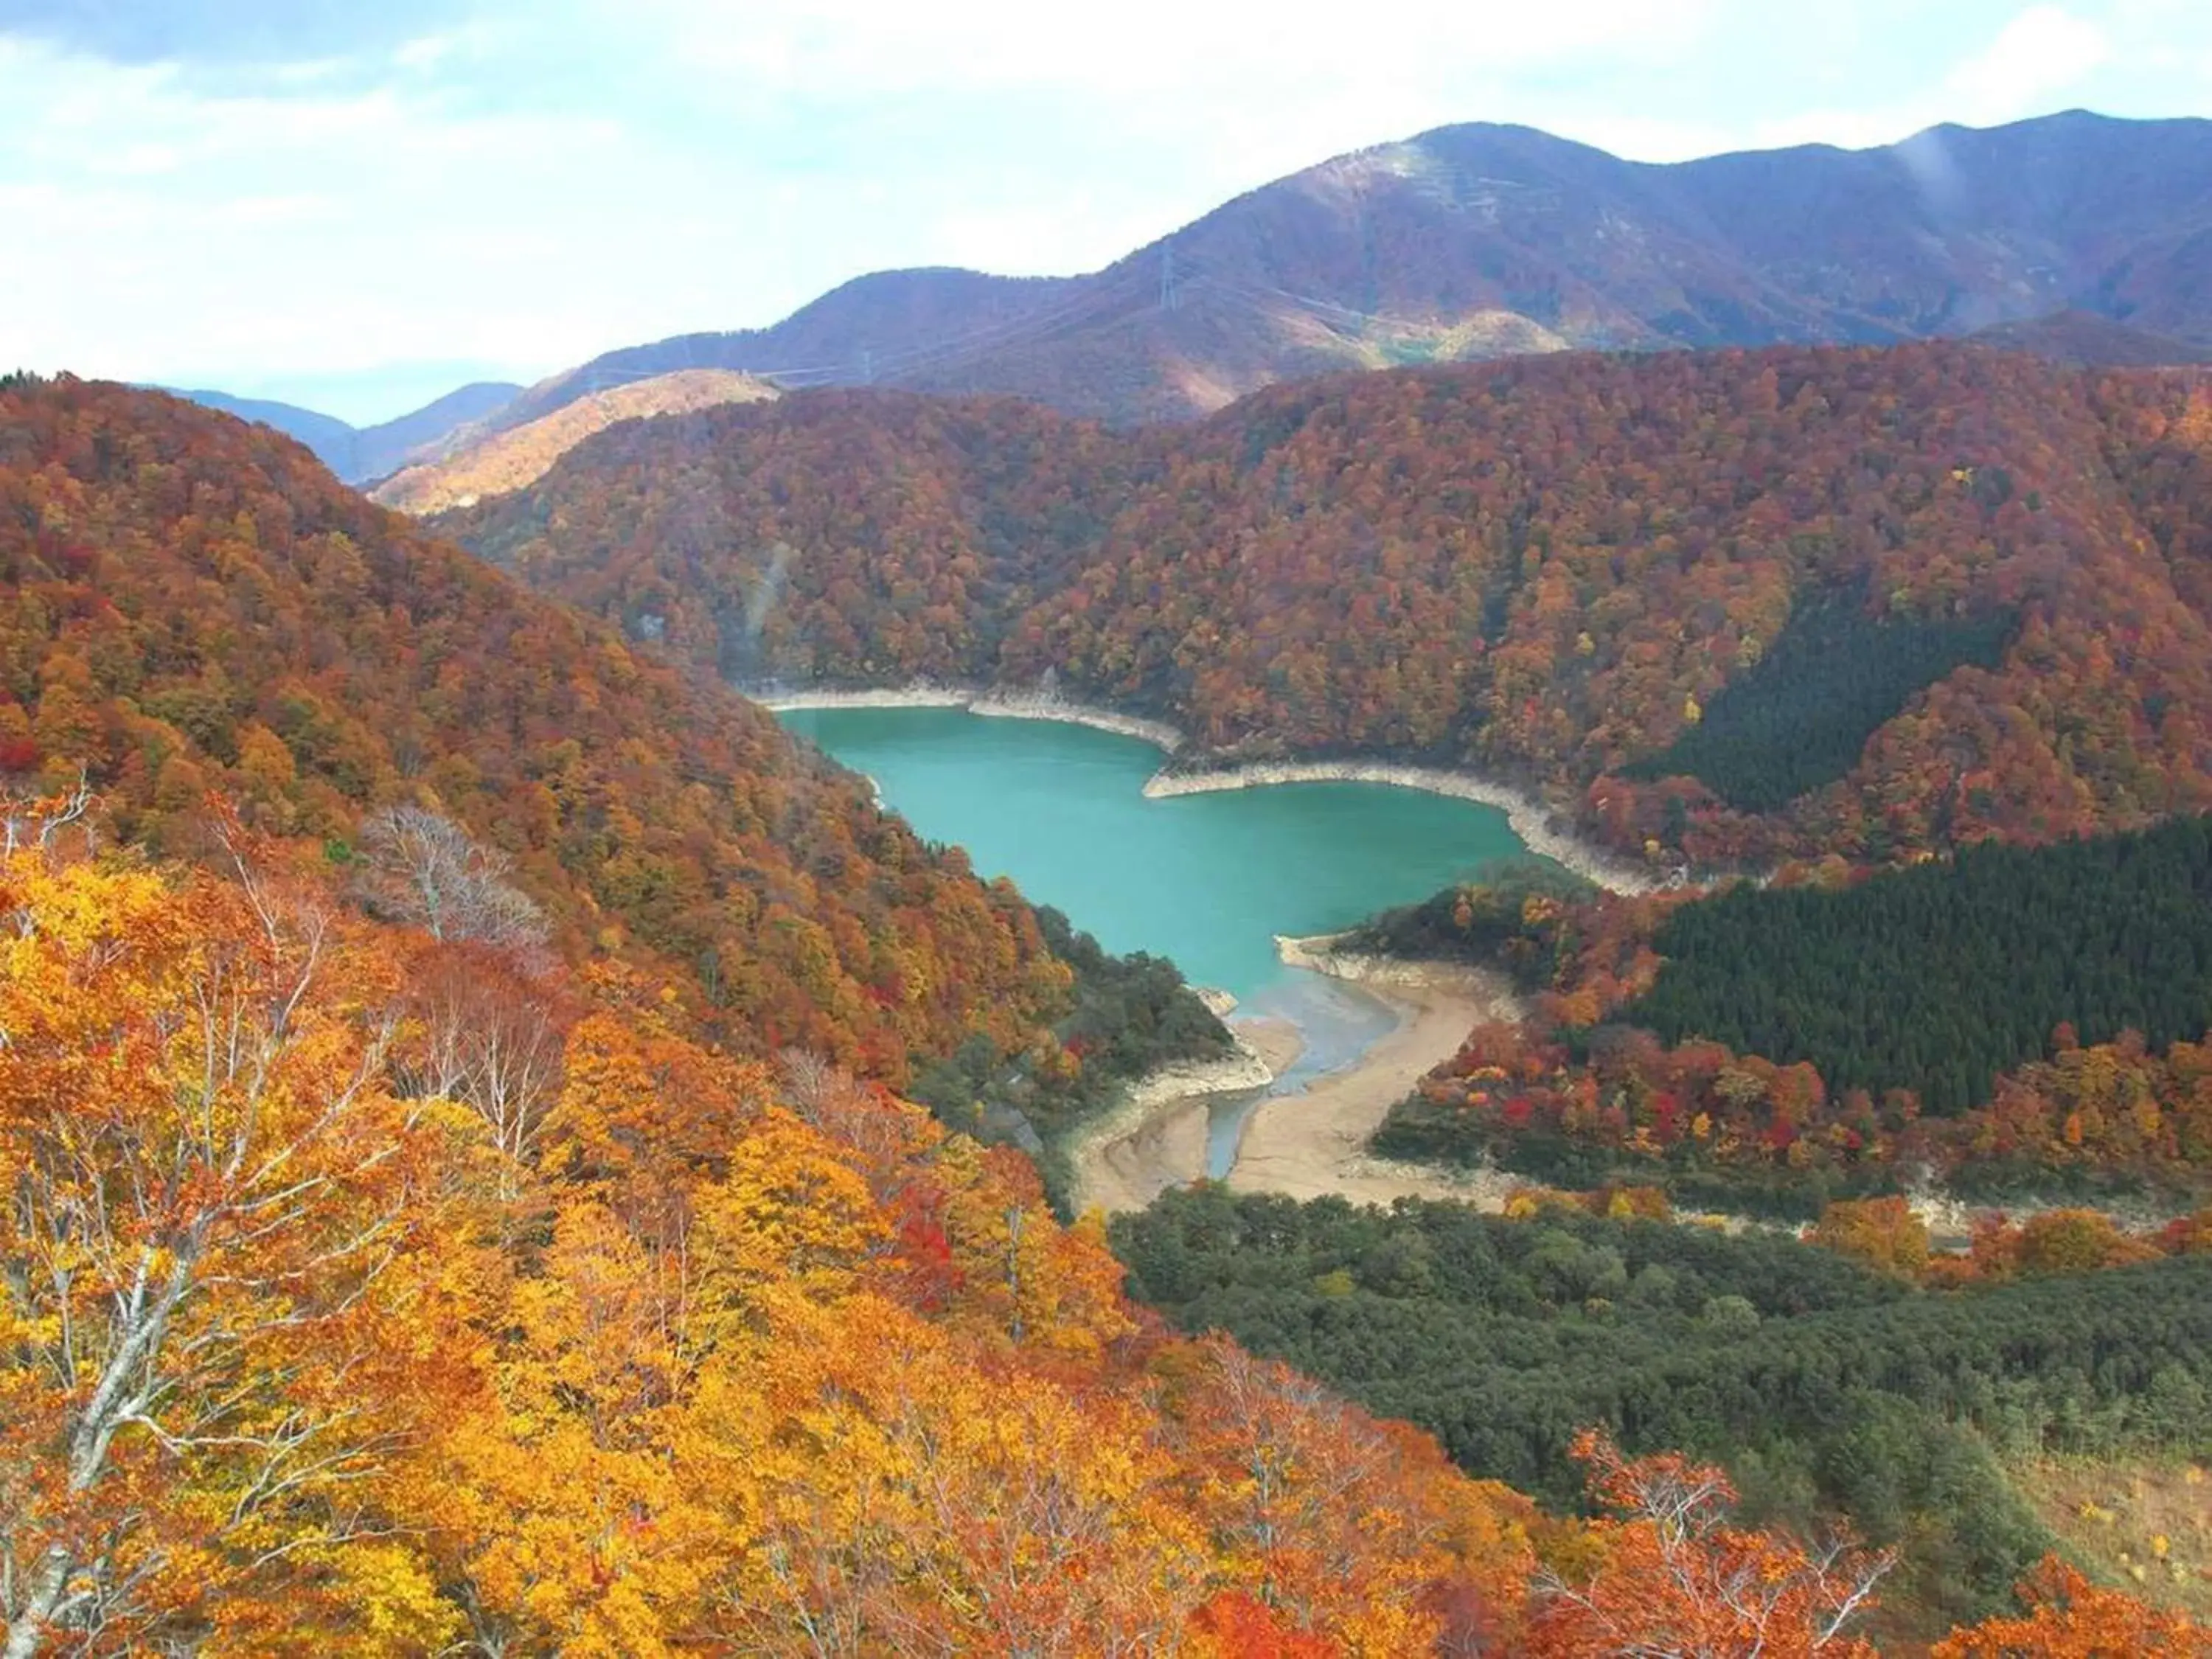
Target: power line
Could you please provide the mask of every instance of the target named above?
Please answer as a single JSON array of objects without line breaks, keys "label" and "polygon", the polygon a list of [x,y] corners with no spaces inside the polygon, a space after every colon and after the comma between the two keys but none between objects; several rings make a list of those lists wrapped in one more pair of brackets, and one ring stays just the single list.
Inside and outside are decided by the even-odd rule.
[{"label": "power line", "polygon": [[1300,295],[1274,285],[1211,275],[1200,270],[1196,276],[1210,287],[1241,298],[1256,306],[1266,301],[1282,301],[1306,311],[1325,322],[1333,317],[1343,323],[1406,333],[1433,333],[1435,324],[1366,312],[1316,296]]},{"label": "power line", "polygon": [[[877,380],[892,378],[912,370],[933,359],[994,349],[1113,304],[1117,295],[1093,287],[1038,309],[955,334],[927,340],[890,351],[868,351],[866,366]],[[789,368],[751,368],[744,371],[764,379],[827,384],[851,378],[850,362]]]},{"label": "power line", "polygon": [[[1148,307],[1149,301],[1127,292],[1121,278],[1107,283],[1086,285],[1082,292],[1043,308],[960,333],[927,340],[889,352],[869,351],[865,362],[878,382],[955,366],[959,362],[1015,345],[1033,343],[1103,316],[1117,308],[1127,312]],[[744,372],[788,385],[796,380],[819,386],[851,380],[850,362],[790,369],[753,368]]]}]

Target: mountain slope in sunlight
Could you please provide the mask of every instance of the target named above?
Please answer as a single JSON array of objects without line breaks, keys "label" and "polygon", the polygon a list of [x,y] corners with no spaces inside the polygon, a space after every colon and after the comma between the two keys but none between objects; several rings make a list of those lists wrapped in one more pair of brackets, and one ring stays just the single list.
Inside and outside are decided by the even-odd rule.
[{"label": "mountain slope in sunlight", "polygon": [[750,376],[723,370],[696,369],[674,371],[587,395],[524,424],[491,431],[483,422],[455,429],[441,440],[437,458],[416,462],[372,488],[371,496],[382,504],[418,515],[472,505],[479,499],[507,493],[537,481],[558,459],[586,437],[618,422],[657,415],[687,412],[721,404],[771,399],[779,394],[774,386]]}]

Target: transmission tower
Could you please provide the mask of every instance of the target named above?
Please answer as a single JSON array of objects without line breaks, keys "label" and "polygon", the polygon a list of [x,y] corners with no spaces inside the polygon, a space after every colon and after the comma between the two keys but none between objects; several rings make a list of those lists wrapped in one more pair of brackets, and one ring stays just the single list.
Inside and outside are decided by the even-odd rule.
[{"label": "transmission tower", "polygon": [[1163,246],[1160,281],[1159,308],[1165,313],[1177,310],[1176,277],[1174,247],[1171,241]]}]

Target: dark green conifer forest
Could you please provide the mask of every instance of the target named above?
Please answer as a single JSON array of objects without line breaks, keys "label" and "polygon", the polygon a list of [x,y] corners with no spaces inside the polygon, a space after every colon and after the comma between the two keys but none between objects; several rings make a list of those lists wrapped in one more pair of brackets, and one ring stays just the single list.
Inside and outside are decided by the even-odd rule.
[{"label": "dark green conifer forest", "polygon": [[1626,1006],[1619,1018],[1674,1042],[1701,1036],[1783,1063],[1812,1061],[1832,1090],[1911,1088],[1931,1115],[1952,1116],[1987,1101],[1997,1073],[2045,1055],[2062,1022],[2092,1045],[2136,1030],[2155,1048],[2201,1037],[2212,1022],[2212,820],[2192,816],[2135,833],[2031,848],[1987,842],[1962,849],[1954,860],[1881,873],[1844,889],[1737,887],[1674,912],[1653,939],[1666,963],[1650,992]]},{"label": "dark green conifer forest", "polygon": [[1996,669],[2017,620],[2003,612],[1966,618],[1871,617],[1854,594],[1818,597],[1795,615],[1763,655],[1730,680],[1667,750],[1622,769],[1623,776],[1649,781],[1681,775],[1694,777],[1730,806],[1754,814],[1777,811],[1799,797],[1844,777],[1857,764],[1869,737],[1903,710],[1913,696],[1963,665]]},{"label": "dark green conifer forest", "polygon": [[1581,1490],[1567,1446],[1581,1425],[1607,1424],[1631,1449],[1678,1446],[1729,1462],[1757,1514],[1807,1527],[1838,1510],[1877,1543],[1905,1543],[1915,1597],[1955,1617],[1992,1605],[2051,1540],[2007,1484],[1998,1455],[2201,1449],[2212,1434],[2212,1256],[2184,1257],[2096,1273],[1943,1291],[1921,1291],[1782,1235],[1556,1215],[1511,1220],[1455,1205],[1402,1200],[1389,1211],[1203,1188],[1171,1194],[1112,1227],[1132,1291],[1188,1332],[1222,1329],[1254,1351],[1284,1358],[1376,1410],[1431,1428],[1462,1468],[1569,1504]]}]

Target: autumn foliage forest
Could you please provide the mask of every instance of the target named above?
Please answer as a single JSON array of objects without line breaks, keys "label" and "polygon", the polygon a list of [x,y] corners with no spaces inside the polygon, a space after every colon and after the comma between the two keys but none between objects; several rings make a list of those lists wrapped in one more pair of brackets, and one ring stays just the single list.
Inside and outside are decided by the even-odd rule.
[{"label": "autumn foliage forest", "polygon": [[[1437,1443],[1218,1335],[1184,1336],[1128,1300],[1097,1223],[1060,1224],[1029,1159],[957,1132],[901,1092],[958,1069],[1032,1101],[1117,1051],[1114,1010],[1179,1042],[1206,1038],[1151,966],[1111,966],[871,805],[864,784],[787,741],[764,714],[347,492],[291,443],[150,392],[16,377],[0,384],[0,1654],[1048,1654],[1601,1656],[1655,1637],[1683,1653],[1856,1656],[1896,1565],[1883,1548],[1757,1528],[1718,1469],[1674,1452],[1623,1451],[1596,1412],[1545,1481],[1556,1509],[1455,1467]],[[2203,1650],[2204,1632],[2050,1563],[2002,1621],[1951,1636],[1947,1654]]]},{"label": "autumn foliage forest", "polygon": [[[1072,693],[1176,722],[1206,758],[1356,754],[1470,765],[1540,786],[1595,837],[1666,864],[1764,862],[1788,854],[1878,859],[1995,835],[2034,840],[2212,806],[2212,566],[2206,563],[2212,392],[2192,371],[2088,373],[1963,346],[1571,356],[1335,378],[1264,392],[1198,425],[1115,434],[1016,401],[848,391],[635,424],[598,435],[532,486],[437,521],[470,547],[695,665],[738,683],[892,684],[919,677],[1030,686],[1050,677]],[[1827,763],[1807,775],[1790,770],[1806,735],[1730,720],[1725,691],[1781,652],[1766,672],[1809,708],[1851,711],[1814,746]],[[1856,620],[1841,650],[1805,622],[1819,616]],[[1677,750],[1711,712],[1729,735]],[[1684,774],[1639,775],[1672,750]]]},{"label": "autumn foliage forest", "polygon": [[1114,434],[1017,403],[845,392],[637,425],[601,434],[532,488],[441,521],[485,556],[716,676],[742,683],[1038,682],[1176,722],[1194,739],[1177,763],[1341,755],[1465,766],[1529,785],[1586,836],[1665,872],[1782,869],[1791,896],[1744,891],[1668,920],[1680,896],[1542,900],[1533,1022],[1485,1031],[1387,1126],[1377,1147],[1395,1156],[1489,1160],[1570,1185],[1620,1177],[1809,1216],[1833,1194],[1893,1188],[1926,1174],[1992,1190],[2205,1176],[2202,895],[2193,878],[2138,891],[2151,861],[2127,851],[1989,854],[1831,896],[1814,890],[1982,842],[2027,849],[2212,811],[2212,385],[2196,371],[2081,371],[1969,347],[1934,344],[1630,357],[1568,356],[1342,378],[1268,390],[1195,427]]},{"label": "autumn foliage forest", "polygon": [[[1059,1034],[1094,996],[1047,945],[1034,914],[1010,889],[978,883],[957,849],[933,849],[871,803],[865,782],[788,743],[771,719],[738,698],[688,687],[681,673],[330,483],[301,452],[267,432],[110,387],[74,382],[9,398],[0,439],[0,766],[55,786],[88,768],[118,836],[166,854],[193,850],[201,800],[216,791],[257,830],[320,842],[335,871],[356,860],[359,823],[371,808],[401,799],[449,817],[502,860],[544,907],[559,945],[672,975],[688,1006],[717,1041],[751,1055],[799,1046],[898,1088],[952,1063],[1054,1133],[1097,1095]],[[1217,1024],[1176,987],[1153,987],[1146,1012],[1169,1020],[1189,1053],[1224,1040]],[[1115,1052],[1091,1032],[1089,1044],[1126,1075],[1169,1054]]]},{"label": "autumn foliage forest", "polygon": [[343,866],[367,810],[402,798],[448,816],[512,861],[565,945],[679,971],[718,1036],[759,1054],[800,1044],[899,1085],[917,1057],[949,1052],[977,1028],[1010,1051],[1032,1042],[1068,987],[1017,898],[974,882],[954,854],[933,854],[868,802],[864,784],[786,743],[770,719],[737,699],[700,695],[677,673],[331,483],[303,453],[270,432],[94,383],[16,392],[0,408],[0,739],[9,771],[58,785],[88,768],[120,838],[163,854],[191,853],[199,805],[211,789],[230,799],[252,828],[319,842]]},{"label": "autumn foliage forest", "polygon": [[1523,994],[1525,1018],[1486,1024],[1389,1115],[1374,1145],[1390,1156],[1503,1165],[1565,1186],[1656,1182],[1682,1199],[1808,1219],[1832,1196],[1900,1190],[1933,1179],[1979,1198],[2100,1197],[2198,1205],[2212,1188],[2212,1048],[2206,1041],[2205,861],[2209,819],[2182,817],[2147,830],[2030,848],[1984,842],[1947,860],[1881,872],[1793,866],[1774,883],[1632,896],[1576,893],[1558,880],[1515,876],[1445,893],[1370,921],[1355,941],[1368,949],[1472,962],[1506,974]]}]

